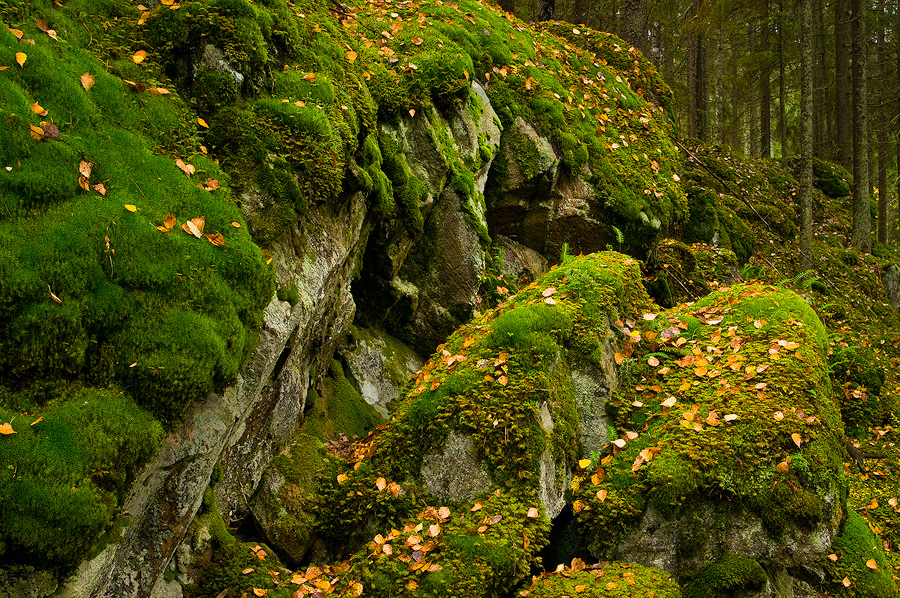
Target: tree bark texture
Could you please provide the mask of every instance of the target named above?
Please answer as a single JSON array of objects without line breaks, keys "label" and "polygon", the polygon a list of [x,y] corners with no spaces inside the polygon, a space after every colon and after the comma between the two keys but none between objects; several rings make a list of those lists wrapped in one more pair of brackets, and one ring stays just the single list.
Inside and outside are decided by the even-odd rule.
[{"label": "tree bark texture", "polygon": [[813,270],[812,247],[813,154],[814,139],[813,128],[813,62],[814,58],[812,32],[812,0],[799,0],[797,5],[801,27],[800,49],[801,57],[800,114],[800,164],[799,187],[800,221],[800,271]]},{"label": "tree bark texture", "polygon": [[834,157],[836,162],[848,170],[852,170],[852,125],[853,119],[851,109],[851,80],[849,62],[850,57],[849,53],[851,32],[850,11],[850,0],[835,0],[834,6],[835,10],[834,20],[835,34],[835,87],[836,99],[835,130],[836,136],[835,140],[836,152]]},{"label": "tree bark texture", "polygon": [[868,39],[867,35],[866,8],[868,0],[852,0],[852,76],[853,98],[852,104],[853,120],[853,158],[852,162],[853,174],[852,206],[853,216],[851,243],[861,251],[870,253],[872,248],[869,194],[870,185],[869,174],[867,66]]}]

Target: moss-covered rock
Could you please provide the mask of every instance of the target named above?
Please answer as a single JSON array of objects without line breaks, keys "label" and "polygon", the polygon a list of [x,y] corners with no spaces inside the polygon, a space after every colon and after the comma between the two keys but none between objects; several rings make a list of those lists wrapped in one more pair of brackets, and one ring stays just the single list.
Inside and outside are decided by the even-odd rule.
[{"label": "moss-covered rock", "polygon": [[703,566],[719,559],[721,550],[777,568],[815,562],[827,551],[840,523],[846,491],[842,465],[842,425],[825,364],[825,329],[808,304],[790,291],[756,285],[735,285],[698,301],[645,319],[654,322],[637,337],[641,343],[634,348],[634,373],[613,405],[619,440],[598,468],[583,475],[575,489],[575,509],[588,532],[589,549],[596,555],[656,563],[684,580],[697,576]]},{"label": "moss-covered rock", "polygon": [[891,570],[894,564],[886,556],[879,544],[879,538],[873,534],[867,522],[856,512],[850,511],[842,532],[835,540],[833,550],[837,558],[825,560],[825,566],[834,596],[877,598],[895,596],[898,590],[895,576]]},{"label": "moss-covered rock", "polygon": [[557,598],[561,596],[579,595],[588,598],[613,598],[637,596],[652,596],[658,598],[681,598],[682,594],[678,586],[665,571],[632,563],[599,563],[587,568],[581,559],[574,559],[571,565],[550,573],[546,573],[533,577],[531,585],[516,595],[522,598]]}]

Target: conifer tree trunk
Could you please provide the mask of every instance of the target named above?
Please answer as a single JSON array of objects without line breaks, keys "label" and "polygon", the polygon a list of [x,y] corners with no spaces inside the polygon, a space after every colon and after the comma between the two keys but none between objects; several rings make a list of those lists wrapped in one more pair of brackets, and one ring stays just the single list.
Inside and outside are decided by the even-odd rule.
[{"label": "conifer tree trunk", "polygon": [[835,151],[834,160],[848,170],[852,170],[852,123],[851,100],[851,80],[849,64],[850,35],[851,31],[850,14],[850,0],[835,0],[834,5],[835,13],[834,17],[835,37],[835,92],[836,96],[835,107]]},{"label": "conifer tree trunk", "polygon": [[861,251],[871,253],[872,246],[871,233],[872,229],[869,201],[870,180],[869,175],[868,120],[867,65],[868,39],[867,35],[866,8],[868,0],[852,0],[852,75],[853,97],[852,105],[853,119],[853,157],[852,164],[854,181],[852,190],[853,216],[851,243]]},{"label": "conifer tree trunk", "polygon": [[[771,65],[770,60],[766,59],[760,73],[760,156],[764,158],[771,158]],[[759,44],[758,51],[760,56],[768,56],[769,42],[769,0],[764,0],[764,12],[760,23],[761,27],[758,39]]]},{"label": "conifer tree trunk", "polygon": [[647,21],[648,19],[648,7],[647,0],[626,0],[623,15],[623,26],[622,35],[623,39],[637,48],[644,56],[649,58],[649,45]]},{"label": "conifer tree trunk", "polygon": [[813,131],[813,73],[812,0],[798,0],[797,6],[801,25],[800,51],[801,55],[800,124],[801,129],[800,142],[800,162],[799,193],[800,215],[800,271],[806,271],[813,268],[812,255],[812,219],[813,173],[812,161],[814,140]]},{"label": "conifer tree trunk", "polygon": [[[885,32],[883,24],[879,24],[877,34],[877,43],[876,54],[878,78],[877,86],[878,92],[876,133],[877,137],[877,172],[878,206],[877,241],[883,244],[887,243],[887,211],[888,207],[887,168],[886,156],[888,145],[886,141],[887,129],[887,123],[885,106],[886,102],[885,69],[886,54],[885,49]],[[879,12],[883,15],[885,7],[885,0],[879,0]]]},{"label": "conifer tree trunk", "polygon": [[826,84],[826,51],[823,0],[812,0],[814,36],[813,41],[814,58],[813,75],[813,126],[814,142],[813,155],[821,158],[825,156],[825,141],[830,138],[830,124],[828,105],[825,92]]},{"label": "conifer tree trunk", "polygon": [[779,32],[779,51],[778,55],[779,67],[779,120],[778,124],[779,138],[781,146],[781,159],[783,165],[788,157],[786,122],[786,93],[785,70],[784,26],[782,17],[783,13],[783,1],[779,0],[778,26]]},{"label": "conifer tree trunk", "polygon": [[540,22],[552,20],[555,18],[555,0],[539,0],[538,5],[538,21]]},{"label": "conifer tree trunk", "polygon": [[691,0],[691,31],[689,35],[688,62],[689,124],[689,136],[703,140],[706,139],[705,121],[706,123],[707,100],[706,96],[707,88],[705,60],[705,53],[703,39],[697,20],[702,0]]}]

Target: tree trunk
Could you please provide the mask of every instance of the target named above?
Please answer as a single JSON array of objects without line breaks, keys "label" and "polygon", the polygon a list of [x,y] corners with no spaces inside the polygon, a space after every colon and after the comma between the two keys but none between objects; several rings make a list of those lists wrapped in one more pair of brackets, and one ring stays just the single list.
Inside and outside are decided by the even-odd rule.
[{"label": "tree trunk", "polygon": [[778,129],[781,148],[781,162],[784,164],[788,156],[786,120],[786,92],[785,69],[784,28],[782,14],[783,16],[783,1],[779,0],[778,26],[779,32],[778,36],[779,40],[779,116]]},{"label": "tree trunk", "polygon": [[648,20],[648,7],[647,0],[626,0],[623,15],[623,21],[622,38],[629,43],[636,47],[645,57],[649,58],[649,44],[647,20]]},{"label": "tree trunk", "polygon": [[771,158],[771,62],[768,58],[769,42],[769,1],[765,0],[764,5],[764,11],[758,40],[759,44],[758,51],[759,55],[765,57],[760,73],[760,155],[764,158]]},{"label": "tree trunk", "polygon": [[813,112],[814,156],[825,158],[825,141],[831,136],[827,132],[830,128],[829,113],[825,90],[826,86],[826,67],[825,32],[824,19],[823,0],[812,0],[813,20],[815,31],[813,42],[813,48],[815,55],[813,70]]},{"label": "tree trunk", "polygon": [[834,6],[835,10],[835,91],[836,95],[835,112],[835,162],[845,167],[848,171],[852,169],[852,143],[851,80],[849,64],[850,32],[850,0],[835,0]]},{"label": "tree trunk", "polygon": [[[887,122],[885,106],[886,102],[885,69],[886,54],[885,49],[885,32],[883,23],[878,25],[876,54],[878,78],[877,86],[878,90],[876,136],[877,134],[877,172],[878,206],[877,241],[883,244],[887,244],[887,215],[889,194],[887,184],[887,165],[886,156],[888,145],[886,141],[887,131]],[[879,12],[883,15],[885,7],[885,0],[879,0]]]},{"label": "tree trunk", "polygon": [[800,272],[813,269],[812,252],[812,210],[813,188],[813,168],[812,161],[814,140],[813,131],[813,73],[812,0],[798,0],[797,4],[801,26],[800,50],[801,54],[800,125],[800,164],[799,187],[800,221]]},{"label": "tree trunk", "polygon": [[852,0],[852,76],[853,98],[852,104],[853,120],[852,133],[853,157],[852,164],[854,181],[852,193],[853,217],[851,243],[861,251],[871,253],[872,246],[871,231],[871,218],[869,202],[869,163],[868,133],[867,54],[868,46],[866,14],[866,7],[868,0]]},{"label": "tree trunk", "polygon": [[540,22],[553,20],[555,17],[555,0],[539,0],[538,5],[538,13],[537,20]]},{"label": "tree trunk", "polygon": [[691,137],[706,140],[707,82],[705,59],[705,50],[700,26],[698,22],[698,13],[703,0],[691,0],[691,17],[689,39],[688,60],[689,114],[689,133]]}]

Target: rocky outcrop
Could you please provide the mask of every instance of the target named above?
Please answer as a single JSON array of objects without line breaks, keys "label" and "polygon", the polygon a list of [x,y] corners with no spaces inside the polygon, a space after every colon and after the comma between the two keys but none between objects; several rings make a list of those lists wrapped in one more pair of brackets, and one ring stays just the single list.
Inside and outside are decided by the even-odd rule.
[{"label": "rocky outcrop", "polygon": [[156,458],[144,467],[124,504],[124,516],[128,522],[121,541],[109,543],[99,555],[81,564],[62,587],[61,596],[76,598],[118,598],[147,596],[168,564],[199,508],[215,465],[220,462],[224,476],[217,486],[220,512],[227,518],[243,513],[269,460],[284,447],[304,406],[311,365],[314,372],[333,351],[352,321],[353,303],[348,286],[353,267],[365,243],[365,197],[359,194],[349,197],[337,214],[326,208],[310,215],[308,231],[295,228],[272,249],[280,286],[301,288],[296,305],[276,299],[268,306],[256,349],[235,384],[195,406],[184,417],[185,424],[170,433]]}]

